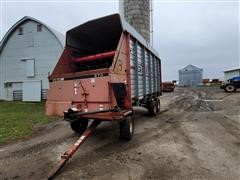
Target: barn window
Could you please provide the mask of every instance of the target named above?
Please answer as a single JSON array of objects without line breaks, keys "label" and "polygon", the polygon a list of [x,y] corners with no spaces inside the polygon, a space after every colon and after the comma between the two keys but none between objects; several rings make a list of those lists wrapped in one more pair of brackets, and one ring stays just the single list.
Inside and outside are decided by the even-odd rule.
[{"label": "barn window", "polygon": [[18,35],[23,35],[23,27],[19,27],[18,30]]},{"label": "barn window", "polygon": [[27,59],[26,62],[26,67],[27,77],[34,77],[35,75],[35,60],[33,59]]},{"label": "barn window", "polygon": [[37,24],[37,32],[41,32],[42,30],[42,25],[41,24]]}]

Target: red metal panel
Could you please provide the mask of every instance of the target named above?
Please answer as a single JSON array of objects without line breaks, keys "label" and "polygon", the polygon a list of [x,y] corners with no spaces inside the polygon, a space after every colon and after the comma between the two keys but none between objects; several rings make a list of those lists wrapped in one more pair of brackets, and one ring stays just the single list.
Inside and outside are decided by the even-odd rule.
[{"label": "red metal panel", "polygon": [[124,106],[126,109],[130,109],[132,108],[131,95],[131,91],[130,72],[130,54],[129,39],[130,41],[129,33],[125,32],[123,32],[120,39],[117,49],[117,53],[115,57],[112,65],[110,69],[111,69],[110,72],[112,72],[111,76],[111,82],[114,83],[122,83],[126,84],[127,95],[124,101]]},{"label": "red metal panel", "polygon": [[50,77],[49,75],[49,79],[51,79],[53,75],[54,76],[59,76],[59,75],[68,73],[72,72],[71,69],[70,63],[69,62],[71,51],[71,49],[67,48],[65,48],[61,56],[52,73]]},{"label": "red metal panel", "polygon": [[[49,86],[50,86],[50,90],[48,93],[48,98],[47,105],[46,114],[51,115],[56,115],[63,116],[63,112],[69,108],[73,105],[81,108],[82,111],[93,111],[101,109],[109,109],[109,98],[108,83],[110,79],[109,75],[104,77],[90,78],[63,81],[59,81],[51,82]],[[114,106],[117,104],[113,104]]]},{"label": "red metal panel", "polygon": [[109,69],[107,68],[102,69],[92,70],[79,72],[71,73],[59,74],[61,75],[57,74],[57,75],[54,74],[49,77],[49,80],[53,80],[57,78],[77,78],[83,76],[90,75],[94,75],[104,73],[109,73]]},{"label": "red metal panel", "polygon": [[57,116],[61,116],[65,115],[62,113],[70,108],[68,107],[71,107],[71,101],[59,101],[53,100],[55,101],[49,101],[49,99],[46,103],[45,109],[45,113],[46,115]]}]

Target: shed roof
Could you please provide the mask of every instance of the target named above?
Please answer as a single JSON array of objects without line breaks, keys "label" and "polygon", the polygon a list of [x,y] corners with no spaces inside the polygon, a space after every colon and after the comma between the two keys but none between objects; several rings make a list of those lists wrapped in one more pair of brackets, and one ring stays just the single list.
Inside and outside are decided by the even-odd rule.
[{"label": "shed roof", "polygon": [[233,71],[240,70],[240,67],[236,67],[234,68],[228,69],[223,72],[229,72]]},{"label": "shed roof", "polygon": [[20,25],[27,21],[33,21],[43,25],[45,27],[54,35],[61,45],[63,48],[65,43],[65,39],[64,35],[54,29],[50,27],[44,23],[34,18],[29,16],[26,16],[24,17],[15,23],[7,32],[2,39],[0,43],[0,52],[1,52],[4,46],[11,35]]},{"label": "shed roof", "polygon": [[190,64],[188,65],[179,71],[197,71],[195,70],[199,71],[202,71],[202,69]]}]

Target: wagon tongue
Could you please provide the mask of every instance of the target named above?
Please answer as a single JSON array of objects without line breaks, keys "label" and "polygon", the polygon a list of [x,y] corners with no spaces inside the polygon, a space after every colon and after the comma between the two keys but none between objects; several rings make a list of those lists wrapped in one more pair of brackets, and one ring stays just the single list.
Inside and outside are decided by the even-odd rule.
[{"label": "wagon tongue", "polygon": [[61,159],[58,163],[56,167],[55,166],[49,174],[47,178],[49,180],[50,180],[54,179],[56,175],[60,170],[73,155],[78,149],[86,140],[92,133],[101,122],[102,121],[96,120],[95,119],[92,123],[86,130],[79,138],[70,149],[65,152],[61,157]]}]

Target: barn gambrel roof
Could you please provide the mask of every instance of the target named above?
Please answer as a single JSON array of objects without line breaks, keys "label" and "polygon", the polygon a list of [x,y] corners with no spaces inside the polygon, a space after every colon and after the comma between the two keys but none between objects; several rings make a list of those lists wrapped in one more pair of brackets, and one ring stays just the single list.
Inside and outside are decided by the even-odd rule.
[{"label": "barn gambrel roof", "polygon": [[42,25],[46,28],[54,35],[61,45],[63,48],[65,45],[65,39],[64,35],[54,29],[50,27],[44,23],[34,18],[29,16],[26,16],[24,17],[15,23],[7,32],[2,39],[0,43],[0,52],[1,52],[4,46],[13,32],[21,25],[27,21],[33,21]]}]

